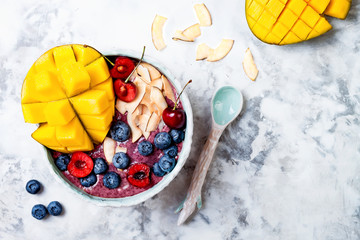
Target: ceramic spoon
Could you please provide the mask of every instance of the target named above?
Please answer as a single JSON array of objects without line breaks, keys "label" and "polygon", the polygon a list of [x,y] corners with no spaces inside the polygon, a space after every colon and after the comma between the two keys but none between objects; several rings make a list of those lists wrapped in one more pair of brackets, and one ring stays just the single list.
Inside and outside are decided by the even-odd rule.
[{"label": "ceramic spoon", "polygon": [[212,129],[200,155],[198,162],[194,171],[191,183],[184,201],[175,212],[181,211],[178,221],[178,226],[185,222],[188,217],[194,212],[196,204],[199,210],[202,206],[201,195],[201,190],[209,167],[211,162],[220,137],[226,126],[236,118],[241,111],[243,104],[243,98],[241,92],[235,88],[230,86],[224,86],[216,91],[211,102],[212,106],[211,110],[212,118]]}]

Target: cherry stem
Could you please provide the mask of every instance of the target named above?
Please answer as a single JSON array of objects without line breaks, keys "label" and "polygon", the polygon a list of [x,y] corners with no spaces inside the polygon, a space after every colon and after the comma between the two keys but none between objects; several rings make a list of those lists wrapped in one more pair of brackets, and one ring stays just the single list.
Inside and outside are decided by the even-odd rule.
[{"label": "cherry stem", "polygon": [[105,55],[101,55],[113,66],[114,66],[114,63],[108,59]]},{"label": "cherry stem", "polygon": [[130,78],[132,75],[136,70],[141,63],[143,59],[145,51],[145,47],[146,48],[144,45],[142,55],[139,61],[133,70],[127,78],[126,77],[125,83],[127,83],[130,79]]},{"label": "cherry stem", "polygon": [[185,85],[180,93],[177,98],[175,102],[175,104],[173,110],[175,110],[177,106],[181,95],[187,86],[189,84],[193,81],[191,80],[189,80],[186,85]]}]

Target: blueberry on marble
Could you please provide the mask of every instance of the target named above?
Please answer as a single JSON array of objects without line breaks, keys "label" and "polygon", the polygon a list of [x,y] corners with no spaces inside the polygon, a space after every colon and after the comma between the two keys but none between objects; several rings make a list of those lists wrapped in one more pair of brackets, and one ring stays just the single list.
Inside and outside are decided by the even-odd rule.
[{"label": "blueberry on marble", "polygon": [[66,170],[68,165],[70,161],[70,156],[67,154],[63,154],[59,156],[55,161],[56,166],[57,166],[60,171],[64,171]]},{"label": "blueberry on marble", "polygon": [[47,209],[50,215],[57,216],[61,214],[62,212],[62,205],[57,201],[53,201],[49,203]]},{"label": "blueberry on marble", "polygon": [[160,168],[165,172],[169,172],[173,170],[176,164],[176,160],[173,158],[167,155],[165,155],[161,157],[158,163]]},{"label": "blueberry on marble", "polygon": [[185,135],[184,131],[175,129],[172,129],[169,133],[173,141],[173,142],[177,144],[183,141],[185,137]]},{"label": "blueberry on marble", "polygon": [[32,209],[32,216],[37,219],[40,220],[44,218],[45,218],[48,213],[46,208],[45,206],[41,204],[36,204],[38,205],[34,205]]},{"label": "blueberry on marble", "polygon": [[117,188],[120,184],[121,180],[118,174],[114,172],[109,172],[105,174],[103,178],[103,182],[104,186],[110,189],[112,189]]},{"label": "blueberry on marble", "polygon": [[35,194],[39,192],[41,188],[41,186],[40,182],[34,179],[33,179],[29,181],[28,181],[26,185],[26,190],[31,194]]},{"label": "blueberry on marble", "polygon": [[156,135],[154,139],[154,143],[156,147],[162,150],[166,149],[166,148],[170,147],[172,140],[170,134],[166,132],[161,132],[157,134]]},{"label": "blueberry on marble", "polygon": [[117,141],[122,142],[123,142],[129,139],[130,135],[130,127],[124,122],[122,121],[118,121],[113,124],[112,125],[110,131],[111,138]]},{"label": "blueberry on marble", "polygon": [[153,144],[152,146],[151,142],[147,141],[144,141],[140,142],[138,146],[138,150],[141,155],[146,156],[150,155],[153,151]]},{"label": "blueberry on marble", "polygon": [[80,179],[80,184],[85,187],[89,187],[93,185],[97,182],[97,177],[94,173],[90,173],[88,176],[81,178]]},{"label": "blueberry on marble", "polygon": [[160,167],[158,162],[156,162],[153,166],[152,170],[153,170],[154,175],[160,177],[164,176],[164,175],[167,173],[163,171]]},{"label": "blueberry on marble", "polygon": [[178,152],[178,147],[176,145],[172,145],[172,146],[164,150],[163,149],[164,154],[165,154],[173,158],[175,158],[177,156]]},{"label": "blueberry on marble", "polygon": [[112,161],[115,167],[119,169],[124,169],[128,167],[130,162],[130,160],[127,154],[123,152],[117,152],[113,157]]},{"label": "blueberry on marble", "polygon": [[93,170],[95,174],[100,174],[105,173],[108,169],[108,165],[105,159],[101,158],[95,158],[94,161],[94,168]]}]

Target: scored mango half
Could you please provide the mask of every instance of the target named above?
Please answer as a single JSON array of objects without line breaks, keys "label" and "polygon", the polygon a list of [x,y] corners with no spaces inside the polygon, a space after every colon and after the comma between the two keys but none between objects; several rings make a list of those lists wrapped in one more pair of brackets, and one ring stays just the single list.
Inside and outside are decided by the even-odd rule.
[{"label": "scored mango half", "polygon": [[345,19],[349,11],[351,4],[351,0],[246,0],[246,18],[249,26],[254,35],[262,41],[271,44],[283,45],[296,43],[314,38],[323,34],[330,30],[332,27],[329,22],[325,19],[324,15],[326,15],[342,19]]},{"label": "scored mango half", "polygon": [[38,129],[33,132],[32,137],[41,144],[49,148],[60,152],[67,153],[77,151],[91,151],[94,147],[94,143],[101,143],[108,133],[114,114],[115,97],[113,89],[113,82],[106,62],[103,56],[96,50],[90,46],[74,44],[56,47],[43,54],[33,65],[29,71],[23,83],[21,95],[21,103],[25,122],[39,124]]}]

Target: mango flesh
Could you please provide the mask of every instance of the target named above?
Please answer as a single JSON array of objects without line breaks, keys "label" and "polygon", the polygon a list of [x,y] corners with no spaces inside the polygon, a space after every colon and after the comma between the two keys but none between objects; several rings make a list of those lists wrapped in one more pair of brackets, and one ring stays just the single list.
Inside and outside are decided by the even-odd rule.
[{"label": "mango flesh", "polygon": [[249,26],[254,35],[262,41],[267,43],[280,45],[291,44],[311,39],[321,35],[333,28],[323,16],[323,14],[343,19],[345,18],[350,8],[351,0],[246,0],[246,18]]},{"label": "mango flesh", "polygon": [[108,133],[114,114],[115,95],[113,89],[113,83],[106,61],[98,51],[86,45],[65,45],[51,49],[43,54],[33,65],[29,71],[24,81],[21,93],[21,103],[25,122],[32,123],[40,123],[38,129],[33,132],[32,137],[41,144],[51,149],[65,153],[80,151],[91,151],[94,147],[93,143],[101,143]]}]

